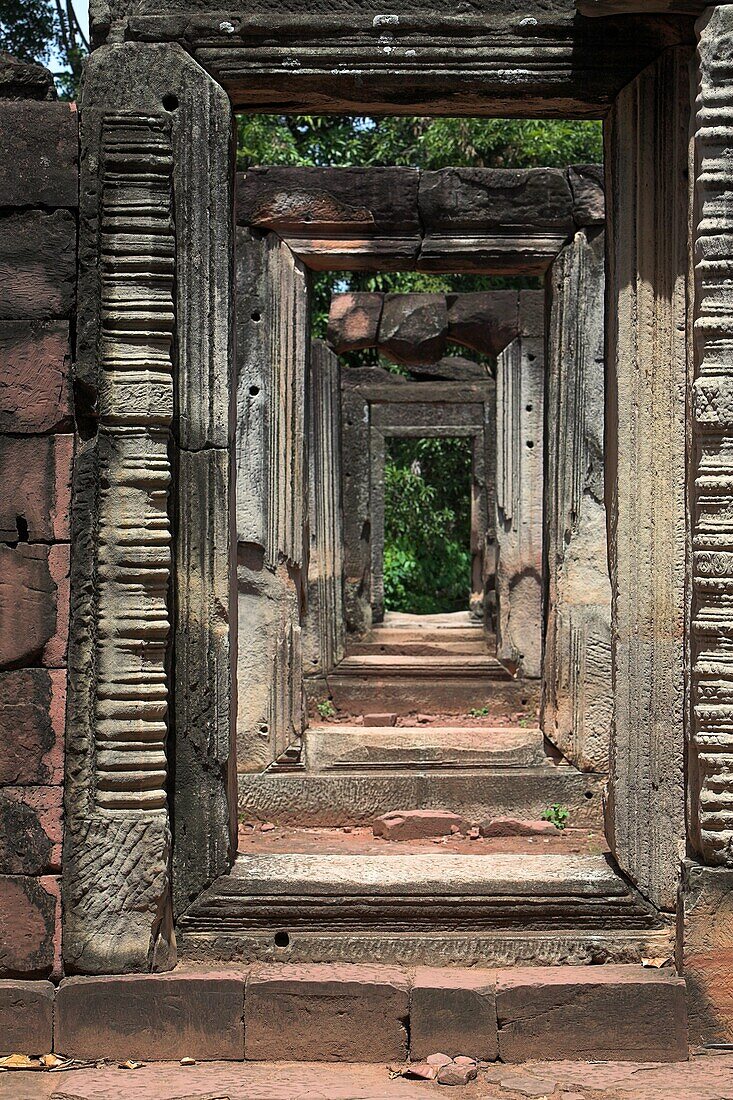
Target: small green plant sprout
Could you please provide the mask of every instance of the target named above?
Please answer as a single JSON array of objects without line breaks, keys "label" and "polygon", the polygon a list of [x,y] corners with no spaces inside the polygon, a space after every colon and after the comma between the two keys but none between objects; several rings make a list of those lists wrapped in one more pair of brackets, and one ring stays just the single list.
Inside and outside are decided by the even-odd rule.
[{"label": "small green plant sprout", "polygon": [[522,715],[519,719],[518,723],[521,728],[528,728],[534,725],[535,723],[533,719],[530,715]]},{"label": "small green plant sprout", "polygon": [[336,709],[330,699],[326,699],[316,703],[316,708],[320,717],[326,719],[335,717],[336,713]]},{"label": "small green plant sprout", "polygon": [[486,705],[480,708],[471,708],[468,713],[468,716],[474,718],[482,717],[487,716],[490,712],[489,707],[490,706]]},{"label": "small green plant sprout", "polygon": [[562,831],[567,827],[570,815],[568,808],[555,802],[550,806],[541,814],[541,818],[552,823],[558,831]]}]

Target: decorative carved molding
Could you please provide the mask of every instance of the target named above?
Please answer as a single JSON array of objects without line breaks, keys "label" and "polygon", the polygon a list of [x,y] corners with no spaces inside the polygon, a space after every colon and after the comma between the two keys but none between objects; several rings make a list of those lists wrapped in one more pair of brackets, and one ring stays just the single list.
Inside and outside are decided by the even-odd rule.
[{"label": "decorative carved molding", "polygon": [[173,414],[172,351],[175,315],[174,289],[175,253],[172,200],[173,156],[169,121],[165,117],[109,115],[102,121],[100,272],[101,289],[100,390],[100,435],[109,437],[100,490],[97,549],[98,633],[95,721],[97,805],[110,809],[163,809],[166,804],[166,752],[168,693],[166,648],[171,626],[168,605],[172,540],[169,512],[170,462],[168,437]]},{"label": "decorative carved molding", "polygon": [[692,558],[692,701],[690,813],[695,847],[705,861],[715,864],[733,864],[733,445],[733,297],[730,290],[733,267],[733,185],[731,181],[733,65],[729,48],[733,27],[733,11],[727,6],[712,10],[700,27],[698,83],[694,135],[694,364],[692,409],[696,439],[694,455]]}]

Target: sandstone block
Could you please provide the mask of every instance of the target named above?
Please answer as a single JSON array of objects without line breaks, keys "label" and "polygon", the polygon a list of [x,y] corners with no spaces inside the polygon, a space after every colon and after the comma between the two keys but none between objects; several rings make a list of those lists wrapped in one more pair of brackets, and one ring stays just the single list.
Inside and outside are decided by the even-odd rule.
[{"label": "sandstone block", "polygon": [[733,885],[733,870],[726,867],[707,867],[689,860],[684,866],[681,894],[683,907],[682,970],[688,985],[689,1032],[691,1043],[698,1044],[714,1041],[733,1042]]},{"label": "sandstone block", "polygon": [[410,1052],[412,1058],[424,1058],[437,1050],[453,1057],[462,1055],[482,1060],[495,1061],[498,1056],[497,1021],[495,989],[497,972],[490,970],[456,969],[418,967],[415,973],[411,998],[410,1023]]},{"label": "sandstone block", "polygon": [[484,233],[492,228],[505,229],[515,226],[525,231],[532,228],[545,228],[569,232],[573,229],[572,212],[572,197],[566,173],[561,169],[545,168],[512,170],[485,168],[450,168],[437,171],[421,172],[419,199],[421,220],[426,233],[476,232],[479,225]]},{"label": "sandstone block", "polygon": [[55,1018],[55,1050],[66,1057],[167,1060],[192,1057],[198,1060],[241,1060],[244,1055],[244,973],[213,971],[70,978],[62,981],[57,994]]},{"label": "sandstone block", "polygon": [[20,664],[40,664],[50,667],[60,667],[64,663],[68,630],[69,570],[69,548],[67,544],[51,546],[21,543],[14,547],[0,546],[0,669]]},{"label": "sandstone block", "polygon": [[543,337],[545,330],[545,291],[531,290],[520,290],[519,297],[519,313],[521,332],[523,336],[536,337]]},{"label": "sandstone block", "polygon": [[332,296],[328,320],[327,341],[336,352],[340,353],[374,347],[377,342],[379,325],[383,307],[384,295],[379,293],[353,293]]},{"label": "sandstone block", "polygon": [[385,296],[378,336],[379,348],[384,354],[398,362],[407,364],[439,361],[445,351],[448,327],[448,319],[445,295],[439,294],[417,294],[389,294]]},{"label": "sandstone block", "polygon": [[371,1062],[405,1059],[407,1052],[407,1021],[409,1010],[409,985],[403,972],[395,968],[346,965],[284,965],[280,967],[264,967],[252,973],[248,981],[245,1002],[245,1052],[247,1060],[267,1060]]},{"label": "sandstone block", "polygon": [[55,990],[53,985],[46,981],[0,980],[0,1056],[16,1053],[39,1055],[51,1052],[53,1048],[53,1007]]},{"label": "sandstone block", "polygon": [[685,1060],[688,1056],[685,980],[659,970],[646,970],[639,966],[569,966],[522,968],[498,972],[496,997],[500,1059],[506,1062],[571,1059],[666,1062]]},{"label": "sandstone block", "polygon": [[439,1069],[437,1076],[438,1083],[442,1085],[466,1085],[477,1077],[478,1070],[476,1064],[462,1063],[463,1064],[452,1063]]},{"label": "sandstone block", "polygon": [[373,835],[392,841],[404,841],[449,835],[455,831],[466,832],[468,827],[466,822],[460,815],[447,811],[424,809],[415,809],[389,812],[376,819],[373,826]]},{"label": "sandstone block", "polygon": [[75,104],[63,102],[18,102],[3,104],[0,113],[0,207],[22,206],[75,207],[78,202],[78,117]]},{"label": "sandstone block", "polygon": [[63,787],[14,786],[0,789],[0,874],[35,875],[59,871],[61,860]]},{"label": "sandstone block", "polygon": [[250,169],[237,175],[237,224],[271,228],[281,233],[293,233],[301,237],[329,235],[361,239],[385,236],[420,237],[417,203],[419,172],[409,168],[296,168],[284,166]]},{"label": "sandstone block", "polygon": [[395,727],[397,715],[393,713],[376,713],[374,714],[365,714],[363,717],[363,725],[366,727]]},{"label": "sandstone block", "polygon": [[76,221],[69,212],[62,210],[50,212],[36,210],[22,213],[12,213],[0,218],[0,284],[4,287],[0,301],[0,320],[24,318],[55,318],[69,316],[73,308],[76,276]]},{"label": "sandstone block", "polygon": [[447,355],[434,364],[410,364],[410,374],[419,380],[476,381],[488,381],[490,373],[487,365],[456,355]]},{"label": "sandstone block", "polygon": [[72,464],[74,440],[72,435],[36,436],[25,438],[0,435],[0,485],[4,486],[0,500],[0,541],[17,542],[57,541],[69,539]]},{"label": "sandstone block", "polygon": [[28,784],[35,785],[63,783],[63,751],[66,697],[66,669],[53,670],[34,668],[0,673],[0,785]]},{"label": "sandstone block", "polygon": [[481,823],[479,827],[480,835],[484,837],[528,837],[552,835],[557,835],[557,828],[549,821],[539,820],[521,819],[510,817],[496,817]]},{"label": "sandstone block", "polygon": [[60,913],[58,885],[55,880],[21,876],[0,875],[0,976],[47,976],[53,971],[56,961],[57,919]]},{"label": "sandstone block", "polygon": [[484,354],[496,357],[519,333],[519,297],[515,291],[473,292],[447,295],[449,340]]},{"label": "sandstone block", "polygon": [[573,211],[575,223],[579,227],[605,224],[605,212],[604,169],[602,165],[571,166],[568,170],[569,181],[573,197]]},{"label": "sandstone block", "polygon": [[55,100],[57,96],[53,77],[50,71],[40,64],[20,61],[5,51],[0,51],[0,99],[9,100]]},{"label": "sandstone block", "polygon": [[72,427],[72,412],[70,378],[70,356],[68,323],[50,321],[44,323],[12,322],[0,323],[0,432],[29,433],[56,431]]}]

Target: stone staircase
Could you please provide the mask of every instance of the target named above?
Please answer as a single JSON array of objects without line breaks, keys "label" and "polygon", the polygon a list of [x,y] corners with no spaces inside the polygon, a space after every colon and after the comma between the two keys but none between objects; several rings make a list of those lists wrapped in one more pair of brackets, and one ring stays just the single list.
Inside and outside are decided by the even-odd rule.
[{"label": "stone staircase", "polygon": [[[488,651],[480,629],[466,619],[452,624],[387,623],[354,647],[328,683],[340,712],[352,715],[347,721],[318,721],[306,731],[302,747],[261,774],[239,774],[240,819],[248,824],[234,868],[208,888],[177,922],[178,951],[184,965],[269,964],[296,986],[315,974],[331,990],[348,990],[362,967],[377,976],[392,967],[433,968],[431,982],[452,1003],[471,1004],[476,975],[523,973],[528,967],[540,999],[571,971],[596,985],[602,970],[608,977],[608,996],[624,1003],[623,983],[639,979],[633,1014],[653,1013],[669,988],[670,972],[643,970],[642,960],[671,963],[674,957],[673,926],[622,877],[607,851],[602,828],[602,776],[577,771],[549,749],[537,724],[522,708],[508,709],[503,692],[509,686],[514,704],[525,690]],[[457,835],[394,843],[371,835],[376,817],[395,811],[452,811],[467,826]],[[554,803],[569,810],[571,827],[566,834],[497,840],[484,838],[480,825],[501,816],[536,821]],[[673,1058],[680,1057],[678,997],[663,1024],[675,1035]],[[468,716],[468,710],[487,706],[498,716]]]}]

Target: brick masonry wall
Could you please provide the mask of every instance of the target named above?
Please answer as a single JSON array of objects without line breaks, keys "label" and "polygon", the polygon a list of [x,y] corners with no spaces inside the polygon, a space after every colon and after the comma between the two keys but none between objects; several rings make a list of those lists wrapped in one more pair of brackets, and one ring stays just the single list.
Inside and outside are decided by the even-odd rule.
[{"label": "brick masonry wall", "polygon": [[62,831],[64,729],[69,591],[69,535],[71,479],[74,446],[71,380],[71,335],[75,303],[78,179],[78,129],[75,105],[54,100],[50,76],[39,66],[20,65],[0,54],[0,304],[0,977],[44,978],[60,974],[60,872]]}]

